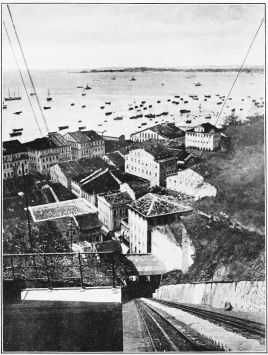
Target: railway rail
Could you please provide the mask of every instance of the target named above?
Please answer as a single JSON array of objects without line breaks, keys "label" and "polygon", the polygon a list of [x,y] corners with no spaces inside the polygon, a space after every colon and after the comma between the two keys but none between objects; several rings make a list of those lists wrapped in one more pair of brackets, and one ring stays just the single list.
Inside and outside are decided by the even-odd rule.
[{"label": "railway rail", "polygon": [[246,319],[235,317],[230,315],[208,310],[198,308],[193,306],[189,306],[184,304],[180,304],[176,302],[156,299],[153,299],[153,301],[160,303],[164,305],[182,310],[191,314],[212,322],[216,324],[228,326],[232,331],[234,331],[252,336],[253,335],[265,338],[266,334],[266,330],[264,325],[260,323]]},{"label": "railway rail", "polygon": [[136,305],[138,309],[139,313],[149,337],[152,349],[156,352],[177,351],[175,352],[194,351],[221,351],[216,345],[209,343],[209,341],[196,336],[197,335],[186,333],[181,331],[176,327],[162,314],[154,308],[140,300],[135,300]]}]

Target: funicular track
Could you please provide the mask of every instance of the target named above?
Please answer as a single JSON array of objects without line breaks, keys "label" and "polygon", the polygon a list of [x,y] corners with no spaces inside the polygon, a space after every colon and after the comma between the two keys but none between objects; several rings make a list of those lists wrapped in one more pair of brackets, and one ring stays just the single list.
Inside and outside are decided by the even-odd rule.
[{"label": "funicular track", "polygon": [[162,314],[152,307],[146,303],[141,300],[136,299],[135,302],[151,343],[153,351],[158,352],[174,351],[178,352],[191,351],[217,351],[221,350],[216,346],[209,345],[205,340],[198,338],[192,334],[186,334],[182,332],[176,327]]},{"label": "funicular track", "polygon": [[165,300],[153,299],[154,302],[157,302],[170,307],[176,308],[191,314],[212,322],[218,325],[222,325],[226,326],[231,330],[235,332],[241,333],[245,335],[258,337],[265,338],[266,330],[264,325],[260,323],[246,319],[235,317],[228,314],[224,314],[219,312],[202,309],[196,307]]}]

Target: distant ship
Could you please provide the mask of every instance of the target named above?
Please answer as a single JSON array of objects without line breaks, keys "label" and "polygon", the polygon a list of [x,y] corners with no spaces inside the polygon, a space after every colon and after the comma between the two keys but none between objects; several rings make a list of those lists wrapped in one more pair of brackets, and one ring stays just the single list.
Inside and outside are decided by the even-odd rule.
[{"label": "distant ship", "polygon": [[92,88],[88,86],[88,83],[87,86],[86,85],[85,90],[90,90]]},{"label": "distant ship", "polygon": [[48,88],[48,96],[46,100],[48,101],[52,101],[52,98],[50,97],[50,93]]},{"label": "distant ship", "polygon": [[3,109],[6,109],[7,107],[7,103],[6,105],[3,101]]},{"label": "distant ship", "polygon": [[115,117],[114,120],[122,120],[123,118],[123,116],[117,116],[119,117]]},{"label": "distant ship", "polygon": [[18,128],[20,129],[13,129],[13,132],[18,132],[23,131],[23,128]]},{"label": "distant ship", "polygon": [[58,127],[60,131],[61,130],[69,128],[69,126],[60,126]]},{"label": "distant ship", "polygon": [[196,86],[201,86],[200,82],[199,82],[194,85]]},{"label": "distant ship", "polygon": [[14,96],[11,97],[10,95],[10,91],[9,93],[9,97],[3,99],[6,101],[19,100],[21,100],[21,96],[19,96],[19,90],[18,92],[18,96],[15,96],[15,92],[14,91]]},{"label": "distant ship", "polygon": [[14,132],[10,133],[10,135],[11,137],[18,136],[22,135],[22,132],[20,131],[18,132]]},{"label": "distant ship", "polygon": [[132,81],[136,81],[135,77],[134,76],[129,80]]}]

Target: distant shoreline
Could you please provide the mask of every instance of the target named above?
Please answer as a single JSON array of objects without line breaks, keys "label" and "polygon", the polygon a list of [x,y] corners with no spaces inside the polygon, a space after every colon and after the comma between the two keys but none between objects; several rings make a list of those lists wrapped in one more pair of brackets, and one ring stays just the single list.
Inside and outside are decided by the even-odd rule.
[{"label": "distant shoreline", "polygon": [[[82,74],[87,73],[122,73],[127,72],[131,73],[146,72],[185,72],[189,73],[202,72],[238,72],[240,68],[239,67],[231,68],[217,68],[196,68],[192,69],[188,68],[152,68],[138,67],[137,68],[133,68],[111,69],[100,69],[84,70],[77,72],[71,72],[74,73],[78,73]],[[251,67],[248,67],[242,68],[241,72],[248,73],[264,73],[264,68],[260,66]]]}]

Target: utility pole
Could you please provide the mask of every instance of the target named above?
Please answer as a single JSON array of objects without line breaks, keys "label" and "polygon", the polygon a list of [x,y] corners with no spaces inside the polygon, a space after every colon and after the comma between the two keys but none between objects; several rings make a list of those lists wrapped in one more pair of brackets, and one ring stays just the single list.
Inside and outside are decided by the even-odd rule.
[{"label": "utility pole", "polygon": [[29,208],[28,204],[27,187],[25,176],[24,168],[24,164],[22,162],[22,169],[24,185],[25,194],[26,202],[27,214],[28,226],[29,234],[29,238],[31,249],[31,253],[33,253],[32,240],[31,228],[30,219]]}]

